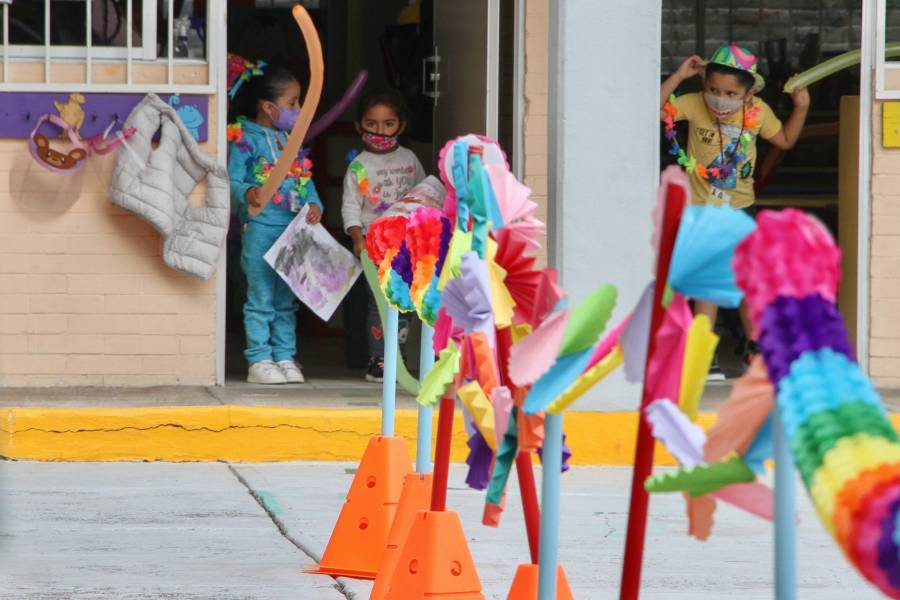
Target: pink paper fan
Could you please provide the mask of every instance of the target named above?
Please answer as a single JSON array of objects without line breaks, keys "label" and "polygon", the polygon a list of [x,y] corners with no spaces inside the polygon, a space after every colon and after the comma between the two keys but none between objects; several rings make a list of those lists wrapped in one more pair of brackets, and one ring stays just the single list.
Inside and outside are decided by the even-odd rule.
[{"label": "pink paper fan", "polygon": [[509,377],[515,385],[521,387],[533,384],[552,367],[556,360],[563,339],[570,314],[568,309],[551,314],[535,331],[511,347],[509,362]]},{"label": "pink paper fan", "polygon": [[653,229],[651,240],[651,246],[653,250],[654,262],[652,272],[656,273],[656,261],[658,257],[663,213],[667,195],[667,189],[669,185],[681,186],[684,190],[686,199],[686,204],[690,204],[691,192],[690,183],[687,175],[682,169],[675,165],[671,165],[662,172],[660,179],[660,185],[657,192],[657,200],[652,213]]},{"label": "pink paper fan", "polygon": [[529,322],[535,328],[545,319],[564,296],[564,292],[558,287],[557,283],[558,279],[556,270],[551,268],[545,268],[542,272],[534,298]]},{"label": "pink paper fan", "polygon": [[662,325],[657,333],[655,350],[647,366],[647,382],[652,399],[667,398],[678,404],[682,369],[687,334],[693,317],[687,302],[681,295],[676,295],[666,312]]},{"label": "pink paper fan", "polygon": [[486,169],[488,173],[494,193],[504,221],[503,228],[517,231],[527,242],[531,249],[541,248],[537,238],[547,233],[545,225],[535,217],[538,205],[530,199],[531,190],[520,182],[516,178],[509,170],[499,165],[488,165]]}]

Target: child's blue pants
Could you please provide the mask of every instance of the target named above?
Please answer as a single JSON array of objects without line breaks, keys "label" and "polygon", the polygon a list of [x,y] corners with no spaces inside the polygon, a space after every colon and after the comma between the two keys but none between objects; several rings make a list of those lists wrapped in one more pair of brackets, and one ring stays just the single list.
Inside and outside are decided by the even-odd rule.
[{"label": "child's blue pants", "polygon": [[262,257],[268,251],[284,230],[284,226],[265,225],[251,222],[246,225],[242,236],[243,242],[241,265],[247,277],[247,298],[244,307],[244,321],[246,340],[245,356],[249,364],[264,360],[282,361],[294,359],[296,352],[296,312],[298,305],[296,298],[290,288]]}]

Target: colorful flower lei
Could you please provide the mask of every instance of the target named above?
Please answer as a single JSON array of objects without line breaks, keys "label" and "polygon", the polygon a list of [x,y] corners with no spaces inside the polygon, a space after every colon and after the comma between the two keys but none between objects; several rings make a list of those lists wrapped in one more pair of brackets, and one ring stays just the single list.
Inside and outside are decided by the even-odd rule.
[{"label": "colorful flower lei", "polygon": [[234,142],[241,151],[246,153],[250,151],[250,147],[248,143],[243,140],[243,124],[247,118],[242,116],[237,118],[236,122],[227,125],[226,132],[226,137],[228,142]]},{"label": "colorful flower lei", "polygon": [[[309,192],[309,183],[312,177],[312,161],[301,154],[290,167],[286,181],[294,179],[287,192],[293,205],[302,205]],[[253,175],[256,183],[261,186],[266,182],[275,165],[260,155],[253,167]],[[281,204],[286,196],[279,190],[273,197],[272,201],[277,204]]]},{"label": "colorful flower lei", "polygon": [[[745,160],[748,144],[754,138],[748,130],[758,126],[759,106],[754,106],[744,113],[742,124],[742,132],[738,139],[740,150],[735,147],[730,161],[720,167],[713,167],[709,168],[697,162],[696,158],[688,155],[680,146],[676,138],[675,119],[678,113],[678,109],[674,104],[676,98],[673,93],[664,105],[663,110],[666,114],[663,120],[665,127],[665,136],[671,143],[669,154],[677,157],[677,163],[689,173],[695,173],[703,179],[708,180],[710,176],[714,179],[723,179],[729,177],[738,164]],[[728,145],[730,149],[736,142]],[[721,159],[726,154],[723,150]]]},{"label": "colorful flower lei", "polygon": [[[309,192],[309,183],[312,177],[312,161],[307,157],[308,149],[302,149],[289,169],[286,181],[290,178],[294,180],[289,188],[288,193],[292,202],[292,207],[302,205]],[[228,141],[235,143],[239,150],[243,152],[250,152],[251,148],[244,139],[242,126],[246,121],[246,117],[239,117],[236,122],[228,125],[226,131]],[[255,182],[261,186],[266,182],[274,165],[261,156],[251,165]],[[273,202],[280,205],[286,197],[279,191],[273,197]]]}]

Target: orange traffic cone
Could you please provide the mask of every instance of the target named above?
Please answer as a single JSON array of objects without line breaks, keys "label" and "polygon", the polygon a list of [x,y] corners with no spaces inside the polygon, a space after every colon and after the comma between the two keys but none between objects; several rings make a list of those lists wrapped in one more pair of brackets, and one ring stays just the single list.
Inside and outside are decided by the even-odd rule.
[{"label": "orange traffic cone", "polygon": [[432,489],[432,474],[411,473],[405,477],[403,488],[400,500],[389,535],[388,540],[369,600],[382,600],[387,592],[398,561],[416,516],[418,512],[428,510],[430,504]]},{"label": "orange traffic cone", "polygon": [[[538,565],[529,563],[519,565],[516,572],[513,583],[508,594],[507,600],[538,600],[538,592],[539,572]],[[563,568],[560,564],[557,568],[557,587],[556,600],[574,600]]]},{"label": "orange traffic cone", "polygon": [[480,580],[466,542],[459,516],[453,511],[420,511],[416,515],[407,540],[403,547],[385,599],[390,600],[432,600],[442,598],[457,600],[484,600]]},{"label": "orange traffic cone", "polygon": [[373,436],[370,440],[350,488],[348,495],[323,556],[313,573],[368,579],[374,578],[380,565],[401,493],[404,477],[413,470],[404,439],[397,437]]}]

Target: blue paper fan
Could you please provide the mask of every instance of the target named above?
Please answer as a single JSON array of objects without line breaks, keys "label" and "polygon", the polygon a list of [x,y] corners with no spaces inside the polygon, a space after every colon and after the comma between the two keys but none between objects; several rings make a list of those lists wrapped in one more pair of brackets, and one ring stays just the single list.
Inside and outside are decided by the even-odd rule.
[{"label": "blue paper fan", "polygon": [[669,282],[672,288],[684,296],[713,303],[723,307],[735,308],[740,304],[742,296],[736,285],[732,262],[736,246],[755,228],[755,221],[743,212],[726,206],[702,205],[692,205],[685,208],[675,244],[669,274]]},{"label": "blue paper fan", "polygon": [[527,414],[534,414],[545,409],[564,392],[568,389],[571,384],[583,373],[594,351],[593,346],[585,350],[576,353],[558,357],[551,369],[535,382],[528,394],[524,403],[524,409]]}]

